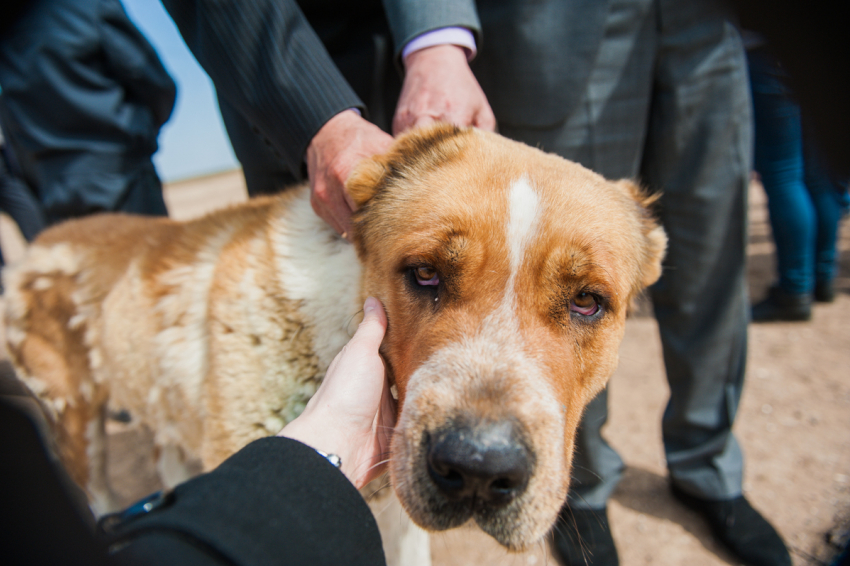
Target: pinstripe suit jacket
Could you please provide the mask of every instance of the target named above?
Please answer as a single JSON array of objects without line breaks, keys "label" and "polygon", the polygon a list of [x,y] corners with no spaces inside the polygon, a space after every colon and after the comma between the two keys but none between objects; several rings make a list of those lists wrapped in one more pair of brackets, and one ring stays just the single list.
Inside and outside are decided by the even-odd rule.
[{"label": "pinstripe suit jacket", "polygon": [[[307,145],[323,124],[335,114],[351,107],[366,108],[336,67],[316,29],[329,29],[377,5],[378,0],[355,2],[340,0],[162,0],[192,51],[214,82],[219,94],[263,134],[292,172],[299,172]],[[547,126],[563,121],[577,103],[601,42],[607,8],[607,0],[480,0],[477,4],[472,0],[382,0],[397,54],[409,40],[424,32],[448,26],[467,27],[476,34],[480,53],[472,66],[500,122],[518,125]]]}]

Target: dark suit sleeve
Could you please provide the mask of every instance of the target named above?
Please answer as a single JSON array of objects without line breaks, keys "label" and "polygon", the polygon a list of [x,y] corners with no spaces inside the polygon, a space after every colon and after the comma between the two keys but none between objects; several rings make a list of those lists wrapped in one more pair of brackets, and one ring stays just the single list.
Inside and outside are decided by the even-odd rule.
[{"label": "dark suit sleeve", "polygon": [[393,38],[397,58],[406,44],[416,37],[427,32],[446,27],[464,27],[469,29],[474,33],[479,50],[481,46],[481,28],[474,0],[383,0],[385,10]]},{"label": "dark suit sleeve", "polygon": [[116,78],[131,98],[137,100],[151,110],[158,129],[169,119],[174,106],[176,95],[176,85],[166,70],[153,47],[130,20],[120,2],[105,2],[100,4],[101,13],[97,23],[99,29],[105,63],[109,67],[110,75]]},{"label": "dark suit sleeve", "polygon": [[6,31],[17,19],[25,10],[33,4],[32,0],[4,0],[0,5],[0,40],[1,42]]},{"label": "dark suit sleeve", "polygon": [[300,177],[303,157],[310,140],[332,116],[350,107],[366,108],[342,76],[294,0],[162,0],[189,48],[211,78],[219,94],[261,132],[295,175]]},{"label": "dark suit sleeve", "polygon": [[182,484],[175,489],[170,503],[136,519],[132,519],[115,529],[113,548],[121,548],[113,557],[139,563],[149,562],[165,565],[210,564],[269,565],[273,564],[312,565],[344,564],[369,566],[385,564],[380,536],[372,514],[359,493],[344,476],[311,448],[293,440],[273,437],[254,441],[211,472]]}]

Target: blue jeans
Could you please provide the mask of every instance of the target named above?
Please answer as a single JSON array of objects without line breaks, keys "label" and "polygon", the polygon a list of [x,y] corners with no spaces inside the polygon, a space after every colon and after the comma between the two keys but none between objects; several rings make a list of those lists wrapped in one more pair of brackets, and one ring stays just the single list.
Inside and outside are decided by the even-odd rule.
[{"label": "blue jeans", "polygon": [[847,205],[847,192],[835,179],[830,176],[809,143],[804,140],[800,109],[785,84],[785,74],[777,61],[761,49],[750,51],[748,58],[755,119],[755,168],[759,173],[768,198],[770,221],[777,251],[778,284],[784,291],[794,294],[807,294],[812,292],[816,282],[828,283],[835,277],[836,243],[839,221]]}]

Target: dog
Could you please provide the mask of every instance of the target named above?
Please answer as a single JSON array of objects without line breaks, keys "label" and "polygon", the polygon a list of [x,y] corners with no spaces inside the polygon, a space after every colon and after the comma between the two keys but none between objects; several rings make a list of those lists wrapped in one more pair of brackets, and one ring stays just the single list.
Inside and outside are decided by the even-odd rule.
[{"label": "dog", "polygon": [[473,521],[507,549],[520,550],[536,543],[552,528],[568,492],[574,439],[584,407],[603,388],[615,368],[629,304],[638,293],[659,278],[667,237],[650,212],[651,198],[630,180],[611,182],[577,164],[485,131],[440,125],[401,136],[386,154],[361,162],[346,184],[355,204],[353,246],[313,214],[307,186],[255,200],[186,222],[111,214],[70,221],[47,231],[32,244],[24,261],[6,272],[8,350],[19,377],[41,401],[55,431],[59,456],[100,513],[115,507],[106,477],[104,418],[107,408],[124,409],[154,432],[159,471],[166,486],[187,479],[187,463],[198,460],[207,471],[254,439],[273,434],[298,415],[317,388],[332,359],[352,335],[365,296],[376,296],[386,308],[389,326],[380,350],[400,407],[389,460],[390,483],[413,522],[434,532]]}]

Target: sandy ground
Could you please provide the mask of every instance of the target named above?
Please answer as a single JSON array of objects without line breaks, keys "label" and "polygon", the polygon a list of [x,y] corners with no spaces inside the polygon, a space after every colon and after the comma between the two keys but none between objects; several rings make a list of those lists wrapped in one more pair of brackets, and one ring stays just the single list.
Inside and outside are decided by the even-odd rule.
[{"label": "sandy ground", "polygon": [[[850,262],[850,221],[844,224],[840,243],[841,261],[837,300],[831,305],[816,305],[812,322],[751,326],[747,383],[736,423],[736,432],[746,454],[745,491],[749,499],[774,523],[791,548],[795,565],[826,565],[850,527]],[[629,320],[620,355],[620,366],[610,384],[611,412],[606,434],[629,466],[610,504],[609,515],[623,566],[656,565],[711,566],[736,563],[714,540],[701,519],[675,502],[668,491],[659,422],[668,395],[655,323],[645,305]],[[558,565],[546,544],[521,554],[510,554],[472,526],[433,536],[431,544],[434,566],[488,565],[503,566]],[[110,462],[110,473],[122,497],[129,502],[159,487],[143,448],[151,442],[146,433],[111,423],[110,446],[115,455]],[[187,218],[246,198],[241,173],[235,171],[168,185],[165,196],[173,217]],[[750,294],[757,298],[763,295],[773,278],[773,248],[762,189],[754,184],[750,199],[751,223],[749,253]],[[12,260],[24,250],[20,236],[6,217],[0,220],[0,240],[7,258]]]}]

